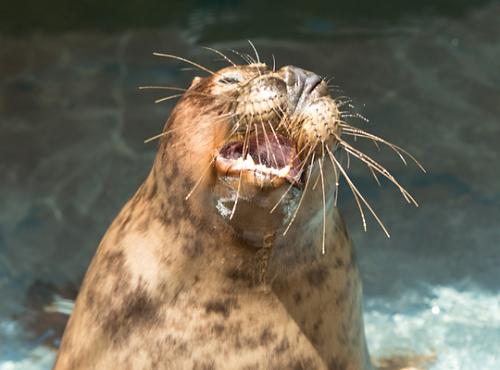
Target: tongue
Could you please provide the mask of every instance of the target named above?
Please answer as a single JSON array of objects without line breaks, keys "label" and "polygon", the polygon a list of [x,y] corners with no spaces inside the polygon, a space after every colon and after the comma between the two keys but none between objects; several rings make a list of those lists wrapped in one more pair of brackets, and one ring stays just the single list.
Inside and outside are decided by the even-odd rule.
[{"label": "tongue", "polygon": [[292,153],[293,149],[293,142],[281,136],[272,134],[265,135],[260,133],[258,136],[252,137],[249,141],[249,154],[256,163],[264,165],[268,167],[273,167],[279,169],[289,165],[290,157],[295,153]]}]

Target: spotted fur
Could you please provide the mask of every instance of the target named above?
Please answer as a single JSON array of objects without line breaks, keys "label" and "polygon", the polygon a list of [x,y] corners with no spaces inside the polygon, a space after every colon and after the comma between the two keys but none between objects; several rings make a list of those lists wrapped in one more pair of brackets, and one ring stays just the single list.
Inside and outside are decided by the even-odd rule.
[{"label": "spotted fur", "polygon": [[[199,180],[210,165],[214,149],[223,143],[230,128],[227,120],[221,120],[220,115],[229,110],[227,101],[216,97],[229,92],[218,85],[219,73],[204,79],[197,79],[173,111],[166,129],[179,129],[162,137],[157,156],[149,176],[115,219],[102,240],[83,282],[76,305],[65,332],[55,366],[55,370],[120,369],[193,369],[253,369],[354,370],[370,368],[363,329],[361,286],[352,245],[344,224],[333,204],[329,203],[326,216],[326,255],[321,254],[322,225],[315,216],[321,208],[321,197],[318,192],[310,192],[289,234],[277,237],[266,251],[267,261],[264,270],[260,264],[263,246],[247,239],[215,210],[212,190],[218,180],[213,170]],[[198,183],[198,189],[186,200],[186,192]]]}]

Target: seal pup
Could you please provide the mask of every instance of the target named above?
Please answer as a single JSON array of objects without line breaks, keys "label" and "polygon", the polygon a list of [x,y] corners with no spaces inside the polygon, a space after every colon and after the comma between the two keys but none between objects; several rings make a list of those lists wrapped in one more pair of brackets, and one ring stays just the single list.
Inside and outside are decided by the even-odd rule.
[{"label": "seal pup", "polygon": [[343,123],[343,102],[330,97],[326,81],[314,73],[292,66],[275,70],[258,61],[238,66],[227,58],[232,65],[215,72],[188,60],[184,60],[210,73],[208,77],[196,77],[178,102],[165,126],[150,174],[112,223],[102,240],[86,275],[63,338],[54,369],[336,369],[371,369],[363,328],[361,284],[351,240],[336,207],[336,198],[339,175],[343,175],[351,188],[364,221],[363,207],[371,208],[349,178],[341,163],[335,156],[335,150],[344,150],[363,161],[369,168],[395,183],[408,201],[414,201],[385,168],[347,143],[343,138],[349,134],[387,144],[401,156],[401,149],[375,136]]}]

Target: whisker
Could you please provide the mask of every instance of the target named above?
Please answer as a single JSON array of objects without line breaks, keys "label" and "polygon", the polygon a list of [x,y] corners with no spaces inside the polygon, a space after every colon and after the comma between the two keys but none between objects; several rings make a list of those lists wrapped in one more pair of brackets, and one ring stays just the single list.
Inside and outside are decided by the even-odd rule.
[{"label": "whisker", "polygon": [[166,97],[155,100],[154,103],[156,104],[169,100],[181,97],[185,94],[176,94],[174,95],[173,95]]},{"label": "whisker", "polygon": [[[354,137],[355,142],[357,139],[358,138],[364,138],[369,140],[374,144],[378,151],[382,150],[381,149],[377,141],[374,139],[359,133],[349,132],[351,131],[342,130],[342,135],[348,135]],[[402,160],[405,165],[407,164],[405,159],[403,158]],[[395,150],[392,148],[391,148],[391,149]]]},{"label": "whisker", "polygon": [[323,226],[322,253],[324,256],[325,252],[325,248],[326,230],[326,206],[325,185],[323,172],[324,154],[324,145],[323,147],[323,151],[321,161],[318,161],[320,174],[321,178],[322,191],[323,205]]},{"label": "whisker", "polygon": [[211,51],[219,55],[220,56],[229,63],[236,67],[237,65],[228,57],[225,54],[218,50],[210,47],[204,46],[203,48],[207,50]]},{"label": "whisker", "polygon": [[[361,218],[364,231],[368,230],[367,229],[366,219],[364,213],[361,203],[357,194],[353,191],[351,183],[347,182],[355,199],[356,204],[360,213]],[[336,185],[337,189],[336,190],[337,192],[335,201],[335,205],[337,204],[338,184],[339,184],[338,177],[337,167],[334,160],[334,155],[328,147],[326,147],[332,166],[337,177]]]},{"label": "whisker", "polygon": [[279,205],[283,200],[288,193],[294,185],[295,184],[291,183],[290,184],[287,189],[282,195],[278,201],[272,208],[269,213],[272,214]]},{"label": "whisker", "polygon": [[421,164],[415,157],[405,150],[397,145],[389,142],[380,137],[369,133],[365,131],[349,125],[347,124],[340,124],[343,133],[355,134],[359,137],[365,138],[377,141],[386,145],[390,147],[394,151],[395,151],[406,165],[406,161],[401,153],[403,153],[409,157],[425,174],[426,172],[425,168]]},{"label": "whisker", "polygon": [[198,69],[194,67],[182,67],[181,66],[180,71],[184,72],[189,71],[197,71]]},{"label": "whisker", "polygon": [[280,150],[283,160],[284,161],[286,161],[286,157],[283,151],[283,148],[281,144],[273,127],[272,126],[271,122],[267,121],[267,122],[269,126],[270,127],[275,139],[277,142],[279,146]]},{"label": "whisker", "polygon": [[234,203],[229,219],[232,220],[233,217],[235,213],[237,204],[239,199],[239,194],[240,192],[242,179],[243,171],[240,171],[239,177],[237,190],[236,197]]},{"label": "whisker", "polygon": [[388,179],[397,186],[403,196],[408,203],[412,203],[416,206],[419,206],[416,202],[411,196],[397,181],[386,169],[377,162],[363,153],[352,147],[346,148],[344,143],[341,143],[341,145],[346,152],[353,155],[368,166],[370,168],[374,169]]},{"label": "whisker", "polygon": [[252,64],[256,64],[256,60],[251,56],[249,54],[245,53],[245,54],[247,58],[250,62],[249,64],[252,65]]},{"label": "whisker", "polygon": [[281,106],[277,106],[272,108],[275,113],[280,117],[281,117],[280,121],[277,127],[276,128],[278,131],[280,128],[284,128],[288,135],[290,136],[290,131],[288,126],[287,128],[286,122],[288,119],[288,118],[285,112]]},{"label": "whisker", "polygon": [[418,203],[416,201],[406,189],[400,185],[398,181],[394,177],[394,176],[381,165],[370,157],[361,152],[344,141],[337,136],[339,143],[347,153],[349,153],[353,155],[361,161],[368,165],[388,179],[398,188],[407,202],[412,203],[418,207]]},{"label": "whisker", "polygon": [[[169,134],[179,130],[184,130],[188,131],[192,128],[198,126],[196,125],[198,124],[194,123],[190,125],[186,127],[186,126],[179,127],[167,130],[163,132],[146,139],[144,141],[145,144],[157,139],[161,138],[161,137]],[[221,115],[217,117],[217,119],[224,118],[230,118],[231,116],[235,116],[235,114],[233,113],[227,113]]]},{"label": "whisker", "polygon": [[156,135],[144,140],[144,144],[146,144],[150,142],[160,138],[164,136],[169,134],[171,131],[172,130],[167,130],[169,131],[166,131]]},{"label": "whisker", "polygon": [[[330,161],[332,164],[332,166],[334,174],[335,187],[334,192],[335,192],[334,197],[334,205],[337,206],[338,195],[339,181],[339,175],[336,167],[334,163],[330,160]],[[325,148],[332,151],[332,153],[336,150],[335,148],[336,144],[333,145],[334,147],[330,149],[329,148],[327,145],[323,144],[322,150],[323,152],[323,158],[324,156],[324,152]]]},{"label": "whisker", "polygon": [[378,178],[378,177],[374,171],[369,165],[368,167],[369,169],[374,178],[377,183],[380,188],[381,186],[381,184]]},{"label": "whisker", "polygon": [[347,118],[351,117],[352,118],[356,118],[360,119],[365,122],[370,122],[369,119],[359,113],[345,112],[347,113],[341,112],[341,118]]},{"label": "whisker", "polygon": [[175,59],[189,64],[200,69],[213,75],[218,75],[215,72],[197,63],[192,61],[185,58],[184,58],[170,54],[166,54],[162,53],[154,52],[153,55],[161,57],[163,57]]},{"label": "whisker", "polygon": [[312,172],[315,155],[315,153],[313,152],[308,174],[304,188],[301,197],[293,215],[283,234],[284,237],[288,231],[289,230],[297,215],[307,190],[310,178]]},{"label": "whisker", "polygon": [[[289,191],[290,191],[294,184],[292,182],[287,189],[283,194],[278,201],[273,207],[270,211],[270,213],[273,213],[278,206],[283,200]],[[299,168],[299,174],[303,170],[305,166],[308,161],[308,158],[311,154],[313,150],[311,149],[310,149],[306,157],[306,158],[301,164]],[[305,148],[306,147],[303,147],[300,152],[302,152]]]},{"label": "whisker", "polygon": [[[244,171],[240,171],[236,196],[234,204],[229,219],[232,220],[233,216],[234,216],[239,198],[240,191],[241,187],[243,172]],[[243,148],[243,160],[245,160],[246,156],[245,144],[247,140],[247,138],[249,134],[249,130],[250,126],[247,126]]]},{"label": "whisker", "polygon": [[[350,187],[352,192],[357,194],[374,217],[376,219],[380,226],[389,239],[390,235],[385,226],[370,205],[366,200],[361,194],[349,177],[346,172],[340,164],[329,150],[329,148],[327,147],[330,157],[335,163],[338,167],[341,172],[348,183]],[[363,215],[364,228],[366,232],[366,222]]]},{"label": "whisker", "polygon": [[254,52],[257,59],[257,63],[261,64],[260,63],[260,60],[259,55],[255,46],[250,40],[247,40],[248,42],[251,46]]},{"label": "whisker", "polygon": [[209,164],[202,173],[198,180],[196,182],[193,186],[189,193],[186,195],[185,200],[187,201],[192,195],[205,176],[207,172],[212,166],[215,160],[215,156],[210,160]]},{"label": "whisker", "polygon": [[335,79],[334,76],[330,76],[332,77],[328,77],[324,80],[327,85],[328,86],[329,86],[331,81]]},{"label": "whisker", "polygon": [[319,173],[312,188],[313,192],[315,190],[319,182],[320,178],[320,174]]},{"label": "whisker", "polygon": [[[205,96],[212,97],[212,95],[205,93],[195,91],[191,91],[187,90],[182,94],[178,94],[172,95],[168,97],[155,100],[155,103],[159,103],[163,101],[168,100],[186,95],[192,95]],[[234,99],[222,94],[218,96],[217,95],[217,99],[221,99],[221,100],[229,102],[234,101]]]},{"label": "whisker", "polygon": [[[257,139],[256,142],[257,148],[257,152],[260,153],[260,146],[258,138],[258,128],[256,123],[254,123],[254,125],[255,135]],[[262,165],[261,158],[260,154],[258,155],[259,165]]]},{"label": "whisker", "polygon": [[273,149],[272,151],[272,146],[266,131],[264,123],[262,117],[262,115],[260,115],[260,117],[261,125],[263,130],[264,136],[266,143],[266,153],[269,158],[269,150],[271,151],[272,157],[274,161],[274,163],[277,169],[279,167]]},{"label": "whisker", "polygon": [[[342,95],[344,96],[338,96],[333,100],[335,101],[337,105],[340,103],[351,103],[353,101],[352,98]],[[340,102],[338,103],[336,102]]]},{"label": "whisker", "polygon": [[254,62],[247,54],[243,54],[233,49],[230,49],[230,51],[239,56],[249,65],[253,63]]},{"label": "whisker", "polygon": [[148,89],[157,89],[166,90],[183,91],[183,92],[187,91],[187,89],[178,87],[164,86],[139,86],[138,88],[139,90]]}]

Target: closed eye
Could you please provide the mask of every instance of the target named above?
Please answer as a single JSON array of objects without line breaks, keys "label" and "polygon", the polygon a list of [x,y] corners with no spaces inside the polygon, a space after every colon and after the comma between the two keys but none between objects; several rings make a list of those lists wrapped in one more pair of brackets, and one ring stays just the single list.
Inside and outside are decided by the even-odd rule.
[{"label": "closed eye", "polygon": [[237,84],[241,81],[238,77],[232,76],[227,76],[220,79],[219,82],[226,84]]}]

